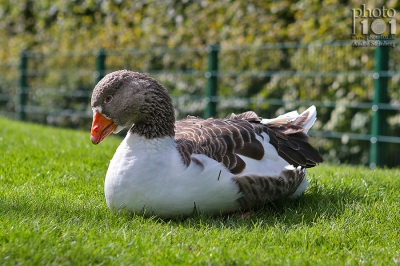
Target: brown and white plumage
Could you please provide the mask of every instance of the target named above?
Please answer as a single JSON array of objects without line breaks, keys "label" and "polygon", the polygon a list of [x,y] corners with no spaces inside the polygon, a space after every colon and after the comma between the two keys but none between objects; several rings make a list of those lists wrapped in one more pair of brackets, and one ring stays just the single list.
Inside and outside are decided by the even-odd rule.
[{"label": "brown and white plumage", "polygon": [[174,121],[172,102],[165,89],[161,84],[144,74],[124,70],[108,74],[95,88],[92,98],[92,106],[94,113],[91,139],[94,144],[98,144],[109,134],[128,126],[132,127],[112,159],[106,176],[105,189],[107,203],[111,209],[124,209],[135,212],[166,217],[191,214],[195,205],[197,210],[215,214],[231,212],[240,209],[249,209],[278,199],[299,196],[306,188],[308,184],[305,178],[305,168],[312,167],[323,161],[318,152],[309,144],[307,132],[316,119],[316,109],[312,106],[301,114],[291,112],[274,119],[262,119],[251,111],[221,119],[203,119],[190,116],[182,121]]},{"label": "brown and white plumage", "polygon": [[[298,119],[294,121],[288,121],[284,124],[269,123],[265,124],[261,123],[261,119],[253,112],[247,112],[237,116],[233,114],[227,119],[213,119],[204,120],[200,118],[192,117],[176,122],[175,138],[177,139],[178,148],[182,155],[186,164],[190,164],[190,155],[194,153],[199,154],[204,154],[222,163],[229,169],[231,173],[236,174],[242,173],[246,166],[239,155],[245,156],[257,160],[261,160],[264,155],[265,151],[261,142],[256,139],[256,135],[262,137],[261,133],[266,133],[270,138],[270,142],[277,150],[279,155],[283,158],[290,164],[295,166],[311,167],[322,161],[318,151],[311,146],[308,141],[309,137],[303,132],[304,128],[301,123],[303,119]],[[302,116],[308,118],[308,112]]]}]

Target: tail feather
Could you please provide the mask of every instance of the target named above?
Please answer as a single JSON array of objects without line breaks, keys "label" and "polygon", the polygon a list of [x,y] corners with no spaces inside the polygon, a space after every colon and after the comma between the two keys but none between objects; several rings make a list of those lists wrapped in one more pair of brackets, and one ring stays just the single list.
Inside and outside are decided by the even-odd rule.
[{"label": "tail feather", "polygon": [[318,151],[309,142],[309,138],[307,134],[308,131],[314,123],[316,119],[316,110],[315,106],[311,106],[307,110],[300,114],[293,112],[288,113],[281,116],[276,119],[272,119],[263,125],[263,131],[270,137],[270,144],[274,146],[280,156],[290,164],[294,166],[300,166],[308,168],[322,162],[323,160]]},{"label": "tail feather", "polygon": [[304,128],[304,133],[307,133],[312,126],[316,120],[316,116],[317,114],[316,109],[314,105],[312,105],[306,110],[302,113],[300,114],[296,111],[292,111],[284,114],[272,119],[263,119],[262,118],[261,123],[266,124],[271,124],[269,123],[278,124],[282,124],[293,123],[293,124],[301,127]]},{"label": "tail feather", "polygon": [[312,106],[298,116],[293,122],[296,125],[300,126],[304,128],[304,133],[307,133],[312,126],[316,120],[316,116],[317,114],[316,109],[314,105],[312,105]]}]

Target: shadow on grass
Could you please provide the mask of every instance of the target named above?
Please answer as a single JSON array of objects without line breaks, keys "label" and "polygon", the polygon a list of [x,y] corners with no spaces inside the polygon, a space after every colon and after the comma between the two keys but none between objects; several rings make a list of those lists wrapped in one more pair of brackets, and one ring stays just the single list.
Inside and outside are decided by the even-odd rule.
[{"label": "shadow on grass", "polygon": [[188,226],[196,228],[206,227],[223,228],[229,227],[233,229],[237,227],[244,228],[242,227],[254,228],[254,225],[262,223],[267,226],[279,226],[292,227],[300,225],[305,226],[311,226],[315,223],[321,220],[328,220],[335,219],[344,213],[345,209],[351,204],[362,201],[364,197],[363,193],[353,188],[342,188],[338,189],[332,188],[328,189],[326,188],[322,189],[318,187],[313,187],[297,200],[287,200],[277,201],[251,211],[251,215],[246,218],[247,213],[238,211],[227,215],[212,216],[206,214],[198,213],[191,217],[182,217],[175,219],[164,220],[160,219],[160,222],[178,224],[182,226]]}]

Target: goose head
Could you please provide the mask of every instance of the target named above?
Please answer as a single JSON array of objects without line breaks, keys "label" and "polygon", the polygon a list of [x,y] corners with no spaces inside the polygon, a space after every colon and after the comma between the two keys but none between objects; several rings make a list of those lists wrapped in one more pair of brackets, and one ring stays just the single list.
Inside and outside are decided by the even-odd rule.
[{"label": "goose head", "polygon": [[93,112],[93,118],[91,130],[91,140],[93,144],[98,144],[106,138],[109,134],[118,132],[127,127],[131,127],[130,132],[143,136],[149,139],[174,135],[174,111],[172,101],[165,88],[158,82],[145,74],[124,70],[120,70],[111,73],[105,76],[95,87],[92,94],[91,105]]}]

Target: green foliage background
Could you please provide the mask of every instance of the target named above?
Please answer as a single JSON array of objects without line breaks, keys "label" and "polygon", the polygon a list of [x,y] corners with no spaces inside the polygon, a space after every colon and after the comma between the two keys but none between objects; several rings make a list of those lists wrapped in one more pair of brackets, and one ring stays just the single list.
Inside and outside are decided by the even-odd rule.
[{"label": "green foliage background", "polygon": [[[17,95],[19,53],[23,50],[31,51],[29,84],[32,88],[29,95],[29,104],[48,108],[47,115],[32,115],[32,120],[63,126],[84,127],[91,121],[73,118],[65,120],[71,109],[90,113],[86,97],[76,97],[77,93],[89,94],[94,84],[95,55],[101,47],[111,52],[107,58],[107,71],[123,68],[149,72],[163,83],[173,95],[202,95],[205,87],[204,71],[206,67],[205,45],[221,44],[220,70],[229,74],[221,76],[219,84],[219,96],[245,97],[222,102],[219,106],[219,117],[253,108],[260,116],[271,117],[299,107],[290,101],[337,101],[345,105],[355,102],[370,102],[373,97],[373,79],[368,75],[373,69],[373,47],[355,48],[348,45],[333,47],[315,45],[298,48],[284,48],[252,49],[266,44],[280,42],[291,43],[328,42],[351,39],[352,8],[360,8],[363,3],[370,8],[391,8],[399,10],[400,1],[388,1],[380,3],[373,1],[304,0],[300,1],[234,1],[230,0],[210,1],[171,0],[163,1],[57,0],[0,0],[0,89],[3,94]],[[313,129],[325,131],[350,132],[364,134],[369,133],[371,111],[328,106],[319,108],[318,120]],[[339,139],[321,139],[317,144],[323,152],[326,160],[366,164],[368,160],[368,143],[357,141],[346,142]],[[400,104],[400,93],[397,84],[400,79],[398,47],[391,50],[390,69],[395,72],[389,82],[389,94],[392,104]],[[201,115],[204,105],[198,98],[192,99],[175,103],[178,105],[178,116]],[[390,128],[387,135],[400,135],[400,113],[392,112],[389,117]],[[286,103],[281,108],[258,101],[266,98],[284,99]],[[287,75],[264,76],[257,73],[265,71],[289,71]],[[11,101],[0,101],[0,105],[10,109],[15,108],[16,98]],[[161,70],[182,71],[175,75],[161,74]],[[291,71],[303,71],[306,76],[290,76]],[[51,115],[61,109],[67,109],[62,117]],[[316,76],[312,74],[317,72],[337,74]],[[395,20],[400,21],[399,12]],[[248,75],[235,75],[240,72]]]},{"label": "green foliage background", "polygon": [[[158,46],[195,46],[215,43],[241,45],[255,45],[267,42],[280,42],[348,39],[350,34],[351,8],[367,3],[363,1],[275,1],[232,1],[228,0],[216,1],[113,1],[80,0],[74,1],[25,0],[6,1],[2,0],[1,5],[1,25],[2,37],[2,59],[23,49],[39,48],[43,52],[70,51],[73,47],[74,51],[85,51],[89,48],[96,49],[101,46],[107,49]],[[395,8],[399,6],[398,1],[391,1],[386,7]],[[368,1],[374,6],[376,1]]]},{"label": "green foliage background", "polygon": [[215,43],[226,45],[259,45],[269,42],[304,42],[349,39],[351,31],[351,8],[359,8],[363,4],[371,8],[382,7],[398,9],[400,5],[399,1],[388,1],[380,3],[373,1],[339,1],[331,0],[317,1],[313,0],[293,1],[234,1],[230,0],[212,1],[180,1],[176,0],[156,1],[65,0],[15,0],[11,1],[1,0],[0,5],[2,44],[1,59],[7,59],[9,55],[16,54],[23,49],[38,49],[43,52],[80,51],[102,47],[108,49],[159,46],[198,46]]}]

